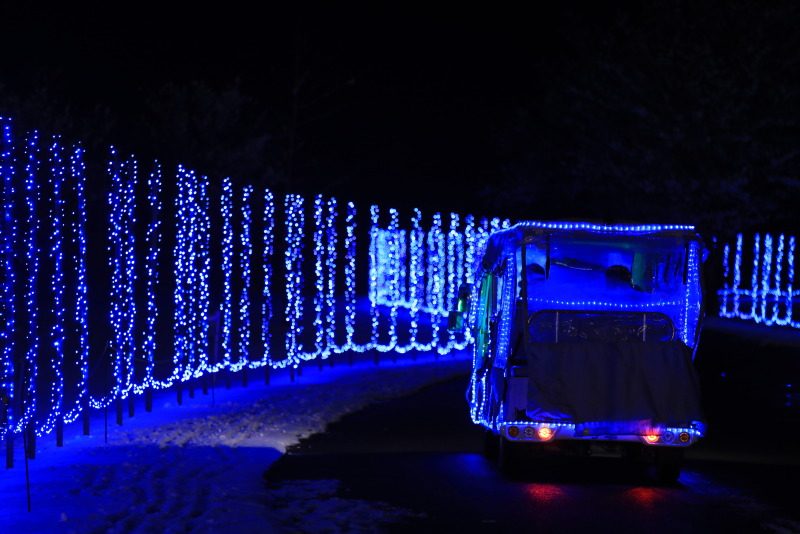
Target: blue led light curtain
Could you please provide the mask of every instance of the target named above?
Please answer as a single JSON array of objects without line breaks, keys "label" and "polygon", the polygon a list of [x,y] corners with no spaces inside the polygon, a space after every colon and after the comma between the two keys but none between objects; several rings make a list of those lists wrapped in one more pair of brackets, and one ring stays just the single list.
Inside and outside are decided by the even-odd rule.
[{"label": "blue led light curtain", "polygon": [[223,371],[293,368],[305,361],[330,358],[343,353],[433,351],[440,355],[466,347],[471,337],[444,331],[445,313],[461,282],[472,280],[472,265],[490,231],[505,224],[498,219],[478,221],[471,216],[412,213],[406,216],[394,209],[359,211],[354,204],[329,197],[288,194],[282,197],[226,177],[217,181],[178,164],[170,172],[158,162],[141,163],[112,147],[106,157],[89,161],[83,147],[35,131],[19,138],[10,119],[0,120],[0,177],[3,213],[0,246],[0,364],[1,436],[30,431],[41,437],[93,408],[101,409],[145,392],[167,388]]}]

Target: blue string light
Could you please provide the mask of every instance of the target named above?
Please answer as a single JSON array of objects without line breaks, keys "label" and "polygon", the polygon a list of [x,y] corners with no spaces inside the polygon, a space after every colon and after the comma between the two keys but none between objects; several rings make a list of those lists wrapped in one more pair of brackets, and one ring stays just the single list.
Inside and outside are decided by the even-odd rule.
[{"label": "blue string light", "polygon": [[72,261],[76,271],[74,304],[74,321],[78,329],[77,363],[79,380],[76,388],[77,392],[74,406],[64,414],[64,423],[70,423],[76,420],[82,411],[87,394],[89,370],[89,328],[88,311],[87,260],[86,231],[87,226],[86,197],[85,187],[86,183],[86,173],[84,157],[84,150],[80,147],[76,147],[70,157],[70,168],[76,211],[71,218],[71,229],[74,253]]},{"label": "blue string light", "polygon": [[39,141],[38,132],[34,131],[28,136],[26,144],[25,189],[26,219],[24,240],[26,281],[25,290],[25,304],[27,320],[25,362],[24,368],[19,370],[23,377],[24,403],[22,414],[17,421],[15,432],[20,433],[33,423],[37,409],[37,397],[36,387],[38,376],[39,335],[38,290],[40,265],[39,258],[41,253],[38,243],[39,224],[38,207],[40,200],[39,184],[37,179],[40,168],[39,155]]},{"label": "blue string light", "polygon": [[[694,225],[604,225],[588,223],[552,222],[530,221],[518,223],[521,227],[557,230],[583,230],[595,233],[601,232],[614,233],[634,234],[641,233],[645,234],[669,231],[682,232],[695,230]],[[495,225],[495,219],[492,222],[493,229]]]},{"label": "blue string light", "polygon": [[[776,239],[770,234],[765,234],[762,241],[760,234],[755,234],[753,242],[753,269],[749,288],[742,287],[741,266],[743,258],[743,236],[738,233],[736,241],[736,256],[734,262],[733,284],[725,286],[718,291],[720,302],[720,315],[724,317],[750,320],[770,326],[776,325],[800,328],[800,322],[793,321],[793,306],[800,293],[793,290],[795,253],[795,236],[779,235],[777,239],[778,245],[777,253],[773,262],[773,250]],[[750,302],[749,311],[741,302]],[[784,278],[784,262],[786,266],[786,277]]]},{"label": "blue string light", "polygon": [[116,150],[112,145],[106,171],[111,180],[107,199],[109,220],[108,227],[108,258],[111,275],[109,321],[111,329],[111,337],[109,341],[109,352],[113,358],[112,370],[114,384],[110,393],[104,397],[92,397],[90,401],[91,406],[98,409],[105,408],[116,398],[121,398],[121,382],[123,354],[125,342],[121,323],[122,319],[123,263],[122,257],[123,253],[121,236],[122,216],[121,211],[122,179]]},{"label": "blue string light", "polygon": [[15,378],[15,367],[14,362],[16,327],[16,309],[15,298],[16,278],[14,265],[17,234],[16,221],[14,213],[15,185],[12,126],[10,120],[0,116],[0,180],[2,180],[2,204],[3,214],[0,226],[1,242],[0,259],[2,271],[2,284],[0,298],[0,358],[2,362],[2,381],[0,381],[0,394],[4,395],[7,404],[3,417],[5,424],[0,427],[0,437],[4,436],[15,424],[13,408],[15,396],[14,382]]},{"label": "blue string light", "polygon": [[195,377],[200,377],[207,371],[212,370],[209,366],[209,341],[208,332],[211,302],[209,283],[211,274],[211,265],[210,240],[211,236],[210,197],[208,191],[208,178],[204,175],[197,175],[196,185],[198,200],[197,206],[199,235],[197,240],[199,269],[198,302],[199,309],[196,326],[200,365],[195,371]]},{"label": "blue string light", "polygon": [[325,280],[323,267],[323,263],[325,252],[325,247],[324,236],[325,228],[323,220],[324,202],[322,195],[316,195],[314,202],[314,232],[313,236],[314,248],[314,260],[315,284],[314,307],[315,315],[313,324],[315,332],[315,353],[320,355],[323,351],[323,337],[324,333],[323,316],[323,293],[325,285]]},{"label": "blue string light", "polygon": [[369,268],[369,290],[371,329],[370,346],[375,347],[379,346],[378,337],[380,314],[378,306],[378,243],[379,233],[378,229],[379,219],[379,207],[373,204],[370,208],[371,227],[370,231]]},{"label": "blue string light", "polygon": [[155,365],[156,339],[156,327],[158,319],[157,292],[159,285],[159,260],[161,241],[161,227],[162,207],[161,194],[162,172],[160,164],[155,161],[153,170],[149,175],[147,186],[147,199],[150,215],[145,238],[147,249],[147,254],[145,259],[146,281],[146,320],[143,344],[143,350],[147,365],[146,370],[145,387],[155,387],[154,371]]},{"label": "blue string light", "polygon": [[739,315],[739,300],[740,296],[738,292],[738,289],[741,283],[741,269],[743,245],[743,235],[738,233],[736,247],[736,255],[734,275],[734,290],[737,290],[734,294],[734,314]]},{"label": "blue string light", "polygon": [[388,261],[390,272],[388,278],[388,288],[391,300],[390,311],[389,336],[389,347],[387,350],[393,350],[397,345],[398,302],[400,301],[399,274],[400,270],[399,243],[398,235],[399,229],[399,215],[397,210],[393,208],[389,210],[390,220],[389,224]]},{"label": "blue string light", "polygon": [[305,221],[303,207],[303,199],[300,195],[290,194],[285,197],[287,245],[284,256],[287,282],[286,287],[286,318],[288,325],[286,336],[286,346],[287,356],[282,365],[291,365],[295,367],[299,364],[301,349],[298,338],[302,333],[301,319],[303,312],[302,294],[303,290],[302,261],[302,247]]},{"label": "blue string light", "polygon": [[795,236],[791,236],[789,239],[788,266],[787,300],[787,315],[784,324],[790,324],[796,328],[800,328],[800,321],[796,322],[792,321],[793,305],[793,298],[796,294],[793,290],[795,272],[794,268],[795,248]]},{"label": "blue string light", "polygon": [[138,352],[138,348],[135,338],[136,299],[135,288],[136,284],[135,253],[135,230],[136,220],[135,215],[136,197],[135,193],[138,176],[138,166],[136,161],[131,155],[124,165],[125,176],[122,194],[123,200],[122,227],[123,266],[124,279],[123,299],[122,303],[123,313],[125,372],[125,386],[121,396],[126,399],[135,382],[135,356]]},{"label": "blue string light", "polygon": [[336,315],[336,304],[335,300],[336,294],[336,276],[337,242],[338,239],[336,225],[337,213],[337,202],[335,198],[329,198],[327,205],[326,232],[326,265],[327,291],[325,299],[325,304],[327,311],[327,319],[326,338],[325,342],[326,350],[322,357],[327,357],[330,352],[335,349]]},{"label": "blue string light", "polygon": [[232,286],[234,254],[234,236],[233,217],[234,205],[232,183],[230,177],[223,178],[221,201],[221,213],[223,222],[222,253],[223,295],[221,306],[222,331],[221,342],[223,353],[223,366],[227,367],[231,364],[232,352],[233,305],[233,293]]},{"label": "blue string light", "polygon": [[770,234],[766,234],[764,238],[764,255],[762,265],[761,288],[760,299],[761,297],[760,309],[757,316],[757,322],[761,322],[761,318],[765,318],[766,316],[767,301],[770,288],[770,283],[772,263],[772,237]]},{"label": "blue string light", "polygon": [[274,216],[275,210],[273,193],[267,188],[264,195],[263,230],[263,249],[262,254],[263,276],[262,301],[262,320],[261,337],[263,353],[262,363],[266,365],[272,365],[271,350],[271,334],[270,329],[273,311],[271,288],[273,276],[272,259],[274,252],[274,237],[275,225]]},{"label": "blue string light", "polygon": [[253,253],[253,248],[251,239],[252,211],[250,200],[253,190],[252,186],[248,185],[243,188],[241,210],[242,222],[240,238],[240,269],[242,284],[239,302],[239,331],[238,340],[239,362],[232,366],[232,370],[237,371],[247,365],[250,351],[251,342],[250,337],[251,325],[250,302],[251,270],[251,261]]},{"label": "blue string light", "polygon": [[176,224],[176,238],[174,248],[174,277],[175,281],[174,292],[174,336],[173,375],[163,384],[166,388],[177,379],[184,381],[188,380],[192,374],[189,362],[191,350],[191,289],[193,264],[191,256],[191,237],[190,233],[191,223],[191,187],[188,174],[183,167],[178,166],[178,186]]},{"label": "blue string light", "polygon": [[346,347],[355,351],[354,336],[355,332],[357,295],[356,294],[356,209],[353,202],[347,202],[345,248],[346,252],[345,273],[345,292],[346,314]]},{"label": "blue string light", "polygon": [[51,225],[49,257],[52,268],[50,285],[53,300],[52,311],[53,316],[49,334],[50,344],[50,366],[52,373],[49,404],[50,408],[47,417],[36,427],[36,433],[40,437],[52,431],[62,414],[64,389],[64,377],[65,311],[64,298],[65,288],[63,264],[64,250],[63,234],[64,206],[63,193],[65,170],[61,140],[58,136],[54,136],[49,149],[50,175],[50,183],[52,195],[52,203],[50,213]]},{"label": "blue string light", "polygon": [[[445,308],[451,307],[455,304],[458,287],[460,283],[460,277],[457,277],[456,266],[459,262],[457,255],[456,243],[459,237],[458,227],[459,225],[459,216],[455,213],[450,213],[450,228],[447,237],[447,284]],[[455,332],[448,332],[448,346],[455,344]]]},{"label": "blue string light", "polygon": [[412,219],[412,229],[410,235],[410,255],[409,278],[410,306],[411,313],[410,326],[410,344],[414,346],[417,344],[417,339],[420,317],[420,311],[421,297],[424,297],[425,286],[424,285],[424,273],[423,269],[425,257],[424,256],[425,251],[424,244],[425,234],[421,228],[422,216],[420,209],[414,209],[414,213]]},{"label": "blue string light", "polygon": [[781,297],[781,284],[782,266],[784,255],[785,241],[785,237],[782,233],[778,239],[778,248],[775,266],[775,288],[772,295],[774,299],[772,310],[772,315],[770,322],[775,323],[779,321],[779,308]]}]

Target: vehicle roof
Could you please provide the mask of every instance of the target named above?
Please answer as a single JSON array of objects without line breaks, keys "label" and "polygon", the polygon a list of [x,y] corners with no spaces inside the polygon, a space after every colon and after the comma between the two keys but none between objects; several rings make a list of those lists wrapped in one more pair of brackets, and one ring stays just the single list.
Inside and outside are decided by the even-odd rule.
[{"label": "vehicle roof", "polygon": [[629,241],[647,241],[657,238],[669,238],[686,241],[701,241],[693,225],[626,224],[611,225],[588,222],[526,221],[522,221],[509,228],[493,232],[488,238],[481,259],[481,268],[486,271],[494,270],[499,264],[503,257],[520,246],[530,238],[545,236],[572,236],[581,237],[600,236],[612,238],[616,236],[625,238]]}]

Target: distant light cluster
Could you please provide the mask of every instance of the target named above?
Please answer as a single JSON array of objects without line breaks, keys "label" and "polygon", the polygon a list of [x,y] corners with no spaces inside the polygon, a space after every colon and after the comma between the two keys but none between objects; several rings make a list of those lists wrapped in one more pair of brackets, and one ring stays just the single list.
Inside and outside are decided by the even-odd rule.
[{"label": "distant light cluster", "polygon": [[[770,234],[761,235],[757,233],[752,237],[752,254],[748,259],[744,253],[745,237],[741,234],[737,235],[733,257],[730,244],[726,243],[723,249],[722,265],[724,278],[723,288],[718,291],[720,302],[720,316],[730,318],[751,320],[759,324],[800,328],[800,318],[797,310],[792,308],[800,307],[800,292],[795,285],[796,237],[781,234],[776,237]],[[743,284],[743,273],[749,273],[749,287]]]}]

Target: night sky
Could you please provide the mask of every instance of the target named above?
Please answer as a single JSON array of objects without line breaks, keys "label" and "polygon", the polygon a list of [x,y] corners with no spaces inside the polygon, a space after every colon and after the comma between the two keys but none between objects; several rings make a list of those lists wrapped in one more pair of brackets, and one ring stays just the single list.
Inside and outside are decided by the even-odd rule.
[{"label": "night sky", "polygon": [[728,2],[652,2],[586,7],[575,3],[482,10],[461,7],[433,11],[400,4],[345,4],[255,9],[225,2],[205,11],[189,4],[178,10],[138,3],[71,8],[2,7],[1,110],[18,117],[22,124],[61,131],[100,147],[113,143],[142,156],[184,162],[212,175],[233,174],[238,180],[269,184],[279,190],[318,192],[389,205],[530,218],[587,218],[601,220],[693,221],[716,231],[733,228],[792,229],[799,221],[786,199],[800,192],[798,145],[798,85],[791,74],[798,67],[797,9],[788,3]]}]

